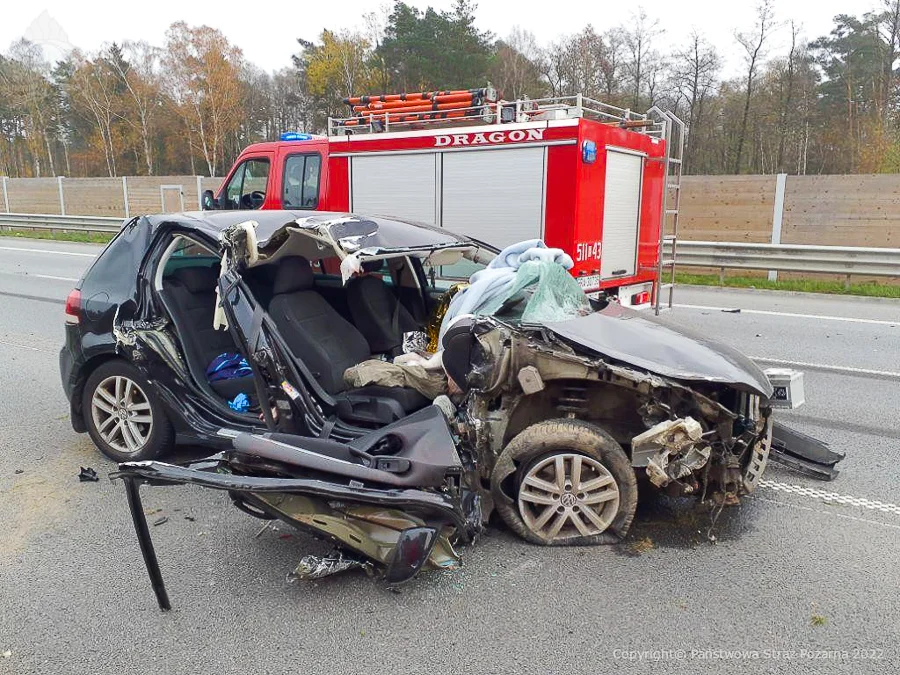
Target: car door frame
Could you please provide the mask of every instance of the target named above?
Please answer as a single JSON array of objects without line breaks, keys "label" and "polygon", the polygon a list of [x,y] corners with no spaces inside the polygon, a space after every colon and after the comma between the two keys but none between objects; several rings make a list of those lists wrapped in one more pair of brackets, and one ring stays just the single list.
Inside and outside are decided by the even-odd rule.
[{"label": "car door frame", "polygon": [[[240,274],[237,263],[232,262],[228,267],[224,267],[218,283],[220,301],[233,337],[246,356],[252,370],[265,422],[268,430],[317,437],[323,436],[337,440],[348,441],[370,433],[372,429],[357,427],[336,417],[336,400],[321,387],[301,357],[292,354],[270,315],[254,297]],[[261,403],[271,398],[274,403],[277,414]]]}]

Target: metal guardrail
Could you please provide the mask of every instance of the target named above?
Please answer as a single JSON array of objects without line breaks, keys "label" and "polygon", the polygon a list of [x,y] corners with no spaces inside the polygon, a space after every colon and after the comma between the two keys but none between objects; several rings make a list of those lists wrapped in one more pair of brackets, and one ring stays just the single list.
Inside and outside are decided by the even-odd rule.
[{"label": "metal guardrail", "polygon": [[765,244],[693,241],[679,241],[677,245],[677,267],[686,266],[737,269],[875,276],[900,276],[900,249],[891,248]]},{"label": "metal guardrail", "polygon": [[[833,274],[900,277],[900,249],[891,248],[828,246],[690,241],[680,240],[677,244],[677,267],[687,266],[728,269],[766,270]],[[116,217],[66,216],[47,214],[0,214],[0,229],[66,230],[88,232],[114,233],[120,229],[124,220]],[[663,255],[671,258],[671,244],[667,244]]]},{"label": "metal guardrail", "polygon": [[78,216],[66,216],[50,214],[36,214],[0,213],[0,229],[61,230],[68,230],[89,233],[114,233],[119,231],[124,221],[121,217]]}]

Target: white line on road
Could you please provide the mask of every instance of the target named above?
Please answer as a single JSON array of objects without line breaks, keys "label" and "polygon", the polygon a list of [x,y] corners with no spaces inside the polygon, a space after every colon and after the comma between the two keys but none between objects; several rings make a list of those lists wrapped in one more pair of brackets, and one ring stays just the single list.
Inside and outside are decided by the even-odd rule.
[{"label": "white line on road", "polygon": [[889,523],[853,516],[847,514],[825,511],[807,506],[761,497],[755,493],[749,497],[757,501],[765,502],[824,515],[830,518],[839,518],[856,522],[873,525],[885,528],[900,529],[900,525]]},{"label": "white line on road", "polygon": [[41,249],[36,249],[20,247],[14,247],[0,246],[0,250],[23,252],[31,253],[52,254],[74,256],[95,258],[98,255],[94,253],[84,253],[53,250]]},{"label": "white line on road", "polygon": [[74,278],[58,276],[30,273],[22,276],[32,277],[36,277],[45,279],[72,282],[77,282],[79,278]]},{"label": "white line on road", "polygon": [[33,346],[20,344],[16,343],[8,342],[0,340],[0,345],[3,345],[22,349],[39,352],[50,353],[55,353],[51,350],[38,348]]},{"label": "white line on road", "polygon": [[0,271],[1,274],[23,278],[28,278],[32,277],[52,280],[56,280],[70,282],[77,282],[78,278],[39,274],[35,273],[21,272],[10,272]]},{"label": "white line on road", "polygon": [[786,360],[755,356],[750,356],[752,360],[762,363],[780,365],[846,374],[859,375],[864,375],[889,378],[894,379],[900,379],[900,372],[896,371],[888,371],[824,364]]},{"label": "white line on road", "polygon": [[900,515],[900,505],[826,491],[816,488],[761,479],[759,486],[773,490],[813,498],[829,504],[842,504],[860,507],[865,509]]},{"label": "white line on road", "polygon": [[753,314],[790,317],[796,318],[837,321],[856,323],[864,323],[882,325],[896,326],[900,325],[900,319],[894,321],[823,315],[817,315],[787,312],[738,308],[733,308],[685,304],[677,304],[673,305],[680,308],[726,312],[734,312],[739,309],[739,313],[746,314]]}]

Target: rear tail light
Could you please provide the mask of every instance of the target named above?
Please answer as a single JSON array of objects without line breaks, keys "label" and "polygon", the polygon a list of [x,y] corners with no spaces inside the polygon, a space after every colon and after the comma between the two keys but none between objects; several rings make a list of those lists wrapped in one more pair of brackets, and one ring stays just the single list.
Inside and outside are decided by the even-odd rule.
[{"label": "rear tail light", "polygon": [[78,324],[80,320],[81,308],[81,293],[79,289],[73,289],[67,297],[65,307],[65,319],[67,324]]},{"label": "rear tail light", "polygon": [[651,293],[648,291],[644,291],[639,293],[635,294],[631,297],[631,306],[640,305],[649,303],[651,299]]}]

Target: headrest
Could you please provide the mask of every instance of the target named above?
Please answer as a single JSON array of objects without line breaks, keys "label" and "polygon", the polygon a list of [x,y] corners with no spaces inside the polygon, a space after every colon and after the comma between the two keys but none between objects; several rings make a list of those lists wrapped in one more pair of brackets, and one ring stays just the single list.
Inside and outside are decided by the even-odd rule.
[{"label": "headrest", "polygon": [[377,272],[381,270],[384,264],[384,260],[371,260],[362,262],[361,267],[362,271],[369,273]]},{"label": "headrest", "polygon": [[213,267],[187,267],[181,268],[173,272],[172,276],[186,288],[190,292],[195,294],[202,293],[214,293],[219,275],[219,265]]},{"label": "headrest", "polygon": [[275,275],[272,291],[274,295],[310,289],[314,282],[312,269],[308,259],[299,256],[285,258],[277,263],[278,269]]},{"label": "headrest", "polygon": [[463,335],[470,335],[476,318],[470,314],[464,314],[453,318],[441,339],[442,346],[445,350],[450,345],[454,338]]}]

